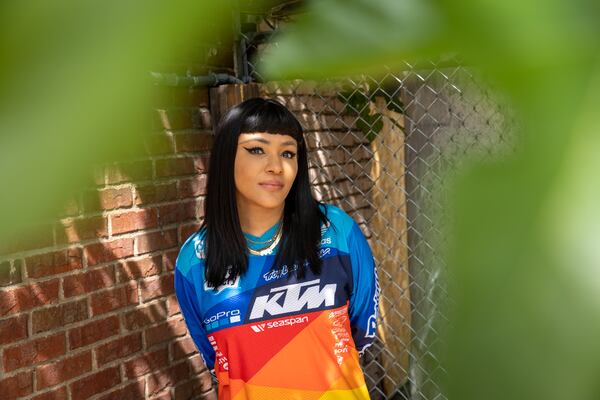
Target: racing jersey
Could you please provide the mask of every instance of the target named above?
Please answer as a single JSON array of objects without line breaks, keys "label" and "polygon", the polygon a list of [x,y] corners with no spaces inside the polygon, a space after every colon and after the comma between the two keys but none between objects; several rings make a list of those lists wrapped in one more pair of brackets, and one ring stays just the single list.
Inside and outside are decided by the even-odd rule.
[{"label": "racing jersey", "polygon": [[[175,273],[176,294],[190,334],[207,366],[218,379],[218,399],[369,399],[368,392],[359,362],[359,355],[372,341],[375,335],[379,294],[379,287],[371,250],[358,225],[343,210],[331,205],[321,205],[329,221],[321,227],[321,239],[319,255],[322,261],[322,272],[317,276],[307,267],[305,277],[300,279],[292,272],[296,267],[284,265],[272,270],[276,249],[268,255],[248,255],[248,268],[245,274],[215,289],[207,286],[204,281],[204,231],[195,232],[184,244],[177,259]],[[260,237],[244,234],[258,243],[274,236],[278,228],[276,224]]]}]

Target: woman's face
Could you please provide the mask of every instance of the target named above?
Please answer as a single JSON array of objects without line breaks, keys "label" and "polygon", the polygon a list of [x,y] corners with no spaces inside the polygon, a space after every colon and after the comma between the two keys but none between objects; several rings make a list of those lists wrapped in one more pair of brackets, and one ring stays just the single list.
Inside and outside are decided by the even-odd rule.
[{"label": "woman's face", "polygon": [[256,207],[270,209],[282,207],[294,181],[298,170],[297,155],[297,142],[293,137],[286,135],[263,133],[244,133],[239,136],[234,168],[236,191],[236,196],[238,208],[247,210]]}]

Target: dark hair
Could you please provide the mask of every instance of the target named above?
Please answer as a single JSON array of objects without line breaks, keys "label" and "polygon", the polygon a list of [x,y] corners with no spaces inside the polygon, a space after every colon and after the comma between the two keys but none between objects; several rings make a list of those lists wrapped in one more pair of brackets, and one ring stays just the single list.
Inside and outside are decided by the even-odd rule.
[{"label": "dark hair", "polygon": [[291,112],[276,100],[253,98],[243,102],[229,110],[223,117],[217,127],[209,165],[204,223],[202,227],[206,232],[204,243],[206,259],[205,266],[205,280],[208,286],[216,288],[235,279],[246,272],[248,263],[247,246],[240,224],[236,200],[236,192],[234,176],[234,165],[239,134],[256,132],[291,135],[298,143],[297,156],[298,168],[296,178],[285,200],[282,237],[274,264],[273,270],[281,265],[296,266],[297,277],[304,277],[306,265],[316,274],[320,273],[321,261],[317,254],[321,237],[321,223],[326,223],[327,219],[311,192],[308,173],[307,151],[301,125]]}]

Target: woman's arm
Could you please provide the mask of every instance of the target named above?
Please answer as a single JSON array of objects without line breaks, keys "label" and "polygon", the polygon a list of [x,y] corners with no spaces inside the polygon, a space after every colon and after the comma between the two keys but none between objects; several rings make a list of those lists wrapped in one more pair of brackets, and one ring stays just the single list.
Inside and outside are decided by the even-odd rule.
[{"label": "woman's arm", "polygon": [[[201,314],[198,305],[198,298],[193,283],[184,274],[180,265],[176,265],[175,272],[175,292],[185,321],[191,336],[203,359],[208,369],[214,371],[215,352],[207,338],[207,336],[202,324]],[[179,257],[176,263],[179,264]]]},{"label": "woman's arm", "polygon": [[353,291],[350,299],[349,314],[353,338],[360,355],[371,344],[376,334],[379,297],[379,287],[377,275],[371,250],[359,226],[354,221],[348,239],[348,243],[353,275]]}]

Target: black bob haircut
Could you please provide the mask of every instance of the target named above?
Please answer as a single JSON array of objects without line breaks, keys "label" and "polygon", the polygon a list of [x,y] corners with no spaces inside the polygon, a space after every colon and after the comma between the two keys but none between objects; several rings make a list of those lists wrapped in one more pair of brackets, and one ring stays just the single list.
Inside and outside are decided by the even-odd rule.
[{"label": "black bob haircut", "polygon": [[271,99],[253,98],[245,101],[229,110],[222,118],[215,131],[215,138],[210,158],[205,206],[205,220],[200,230],[205,230],[205,280],[208,286],[216,288],[235,279],[246,272],[248,264],[247,244],[241,228],[236,201],[236,191],[234,175],[234,165],[239,134],[257,132],[292,136],[298,143],[297,153],[298,171],[294,182],[285,200],[282,237],[272,270],[286,264],[300,279],[305,275],[307,265],[317,275],[321,270],[321,261],[318,255],[319,244],[321,239],[321,224],[327,223],[327,219],[318,202],[313,198],[309,184],[307,150],[301,125],[291,112],[280,103]]}]

